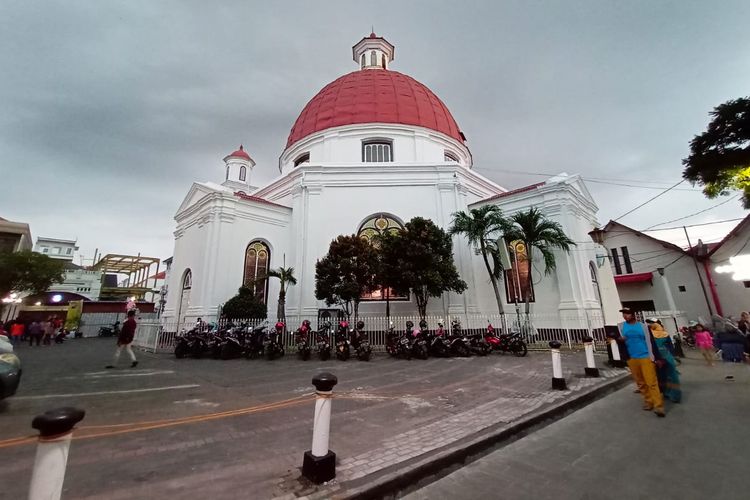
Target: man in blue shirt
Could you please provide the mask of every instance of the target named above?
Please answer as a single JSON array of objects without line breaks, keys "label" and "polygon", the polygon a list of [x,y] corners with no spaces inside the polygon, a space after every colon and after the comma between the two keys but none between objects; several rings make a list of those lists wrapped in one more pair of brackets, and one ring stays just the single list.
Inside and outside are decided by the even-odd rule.
[{"label": "man in blue shirt", "polygon": [[634,311],[629,308],[622,308],[621,312],[625,321],[618,325],[621,337],[618,341],[625,343],[629,355],[628,364],[631,374],[637,385],[640,393],[644,399],[643,410],[654,411],[658,417],[665,417],[663,399],[659,389],[655,365],[656,357],[658,357],[658,351],[653,345],[653,341],[650,330],[647,325],[636,320]]}]

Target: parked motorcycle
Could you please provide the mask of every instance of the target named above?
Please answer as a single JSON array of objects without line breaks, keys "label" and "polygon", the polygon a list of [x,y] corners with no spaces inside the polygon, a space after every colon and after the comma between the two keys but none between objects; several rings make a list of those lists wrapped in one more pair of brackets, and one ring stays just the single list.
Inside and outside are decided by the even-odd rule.
[{"label": "parked motorcycle", "polygon": [[285,328],[285,323],[279,320],[275,325],[274,329],[268,331],[268,335],[265,347],[266,356],[268,360],[272,360],[281,357],[285,354],[282,342],[282,335]]},{"label": "parked motorcycle", "polygon": [[337,359],[344,361],[348,360],[351,354],[349,335],[349,326],[348,321],[342,319],[339,323],[335,336],[336,355]]},{"label": "parked motorcycle", "polygon": [[427,324],[423,319],[420,323],[420,327],[415,327],[411,321],[407,321],[407,336],[411,326],[410,345],[412,356],[424,360],[428,358],[428,348],[426,339],[423,333],[427,331]]},{"label": "parked motorcycle", "polygon": [[519,357],[523,357],[527,355],[528,351],[527,345],[521,334],[517,332],[507,333],[497,333],[490,322],[485,332],[484,341],[490,346],[492,350],[504,353],[509,352]]},{"label": "parked motorcycle", "polygon": [[245,347],[244,354],[247,359],[255,359],[263,357],[265,353],[265,349],[266,331],[269,323],[265,320],[263,323],[251,328],[249,327],[245,328]]},{"label": "parked motorcycle", "polygon": [[239,327],[231,327],[226,329],[223,335],[220,351],[220,358],[224,360],[237,358],[243,355],[246,349],[244,329]]},{"label": "parked motorcycle", "polygon": [[331,353],[331,325],[330,321],[326,321],[321,329],[316,332],[316,339],[317,352],[320,359],[324,361],[330,359]]},{"label": "parked motorcycle", "polygon": [[298,357],[303,360],[309,360],[311,355],[310,339],[309,339],[311,328],[309,320],[303,320],[301,326],[295,332],[295,341]]},{"label": "parked motorcycle", "polygon": [[450,355],[450,351],[446,340],[447,336],[442,320],[438,322],[438,328],[434,331],[428,331],[424,334],[427,345],[429,355],[435,357],[446,357]]},{"label": "parked motorcycle", "polygon": [[389,328],[386,337],[386,352],[392,357],[402,357],[406,359],[411,359],[411,345],[409,335],[397,333],[393,322],[390,322]]},{"label": "parked motorcycle", "polygon": [[356,325],[356,330],[352,332],[352,345],[356,352],[357,358],[361,361],[368,361],[371,359],[372,351],[369,340],[369,335],[364,329],[365,325],[363,321],[359,320]]},{"label": "parked motorcycle", "polygon": [[99,328],[98,335],[100,337],[114,337],[119,336],[120,330],[120,324],[118,320],[111,326],[103,326]]},{"label": "parked motorcycle", "polygon": [[469,339],[464,335],[459,318],[454,318],[451,323],[451,333],[447,340],[447,342],[450,354],[455,356],[466,357],[471,356],[472,351],[469,347]]}]

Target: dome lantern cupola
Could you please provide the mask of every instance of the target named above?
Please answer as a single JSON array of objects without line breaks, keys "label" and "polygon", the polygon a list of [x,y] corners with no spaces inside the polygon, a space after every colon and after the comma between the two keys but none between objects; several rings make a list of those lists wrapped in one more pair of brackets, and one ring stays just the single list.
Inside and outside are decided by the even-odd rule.
[{"label": "dome lantern cupola", "polygon": [[361,69],[388,69],[390,62],[394,59],[395,47],[382,37],[377,36],[373,31],[369,36],[364,38],[352,47],[353,56],[353,60],[358,63]]},{"label": "dome lantern cupola", "polygon": [[225,180],[222,185],[245,192],[251,187],[251,175],[255,162],[244,149],[242,145],[238,149],[224,158],[226,173]]}]

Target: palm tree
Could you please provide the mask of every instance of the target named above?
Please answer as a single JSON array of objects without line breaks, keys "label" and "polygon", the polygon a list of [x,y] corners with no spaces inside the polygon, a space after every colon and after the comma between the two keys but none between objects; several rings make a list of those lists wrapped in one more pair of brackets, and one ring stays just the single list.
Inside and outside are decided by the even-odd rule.
[{"label": "palm tree", "polygon": [[[564,232],[560,224],[547,218],[541,211],[534,207],[526,211],[515,213],[507,220],[508,224],[503,228],[507,242],[522,241],[527,249],[527,268],[530,281],[534,249],[538,250],[544,259],[545,267],[545,275],[549,275],[556,267],[553,249],[559,249],[569,253],[571,247],[577,245]],[[526,315],[530,313],[530,304],[531,286],[527,286],[525,290]]]},{"label": "palm tree", "polygon": [[294,268],[292,267],[284,268],[286,267],[280,267],[277,269],[268,270],[267,277],[276,278],[280,279],[280,287],[277,312],[277,319],[286,322],[285,317],[285,307],[286,289],[287,285],[292,286],[297,284],[297,280],[294,276]]},{"label": "palm tree", "polygon": [[[497,206],[487,205],[479,208],[469,210],[469,213],[459,211],[452,214],[453,220],[452,224],[448,231],[450,235],[461,234],[468,238],[469,243],[480,251],[493,287],[499,313],[504,314],[498,281],[502,271],[502,267],[496,253],[491,251],[504,228],[509,225],[508,221],[503,217],[502,212]],[[490,257],[493,261],[494,269],[490,264]]]}]

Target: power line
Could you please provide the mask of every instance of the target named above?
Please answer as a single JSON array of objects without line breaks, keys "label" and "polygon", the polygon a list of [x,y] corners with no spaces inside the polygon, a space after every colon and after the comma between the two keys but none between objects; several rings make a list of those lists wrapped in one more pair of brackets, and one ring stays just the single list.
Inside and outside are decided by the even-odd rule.
[{"label": "power line", "polygon": [[624,214],[612,220],[617,221],[630,214],[634,212],[647,204],[662,196],[676,187],[680,184],[684,182],[684,179],[666,189],[660,193],[637,206]]},{"label": "power line", "polygon": [[[738,218],[728,219],[723,220],[703,223],[699,223],[688,225],[676,226],[664,228],[654,229],[647,229],[641,231],[643,232],[647,231],[652,232],[678,229],[682,229],[684,227],[695,227],[725,223],[734,222],[740,221],[745,219],[745,217]],[[627,231],[622,231],[622,233],[627,233]]]},{"label": "power line", "polygon": [[738,198],[740,195],[736,195],[725,200],[720,203],[686,216],[667,221],[662,223],[653,225],[643,230],[646,231],[655,227],[675,222],[689,218],[706,212],[723,205]]}]

